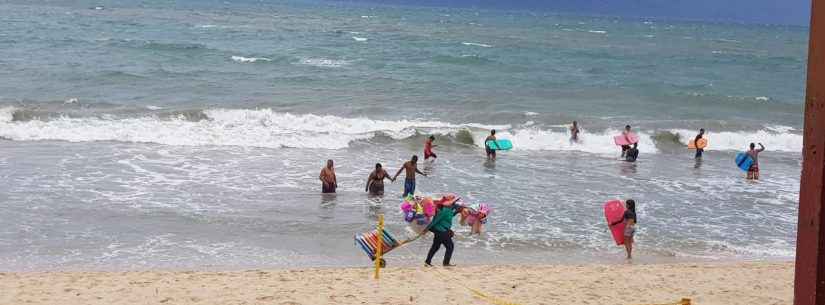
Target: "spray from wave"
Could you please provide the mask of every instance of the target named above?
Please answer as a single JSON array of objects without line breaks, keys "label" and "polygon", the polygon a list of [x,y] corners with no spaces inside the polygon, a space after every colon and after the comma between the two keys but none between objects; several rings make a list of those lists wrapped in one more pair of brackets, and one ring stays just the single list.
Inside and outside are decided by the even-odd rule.
[{"label": "spray from wave", "polygon": [[[523,124],[514,128],[509,125],[459,124],[436,121],[414,120],[376,120],[368,118],[348,118],[326,115],[281,113],[266,109],[212,109],[148,114],[140,117],[120,117],[109,115],[86,117],[48,116],[46,120],[35,117],[24,120],[16,120],[14,115],[22,110],[6,107],[0,109],[0,137],[17,141],[58,140],[75,142],[114,141],[196,146],[215,145],[277,148],[282,147],[328,149],[341,149],[349,147],[352,142],[382,136],[397,140],[413,139],[422,134],[433,134],[447,137],[450,142],[482,148],[490,129],[497,129],[499,138],[512,140],[517,151],[574,151],[609,155],[619,152],[612,139],[621,131],[611,129],[598,132],[583,131],[577,143],[570,142],[570,133],[563,125],[540,128],[533,124]],[[752,132],[710,132],[708,150],[744,150],[750,142],[761,142],[774,151],[799,152],[802,147],[802,137],[789,127],[774,126],[769,129]],[[656,153],[682,150],[696,131],[686,130],[672,130],[661,132],[641,131],[639,148],[642,153]]]}]

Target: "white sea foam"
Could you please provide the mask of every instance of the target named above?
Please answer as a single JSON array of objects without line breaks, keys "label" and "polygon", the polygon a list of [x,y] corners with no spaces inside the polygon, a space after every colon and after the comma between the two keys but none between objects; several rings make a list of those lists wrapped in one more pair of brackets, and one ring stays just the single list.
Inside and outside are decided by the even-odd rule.
[{"label": "white sea foam", "polygon": [[528,111],[524,113],[527,116],[536,116],[540,114],[536,112],[535,112]]},{"label": "white sea foam", "polygon": [[[509,139],[513,142],[515,150],[530,150],[534,151],[543,150],[566,151],[578,151],[597,154],[612,155],[620,152],[620,148],[613,143],[613,136],[620,134],[619,130],[610,130],[600,133],[588,133],[584,130],[580,135],[580,142],[571,144],[569,131],[565,131],[545,130],[531,127],[518,129],[499,131],[496,138],[503,139]],[[657,153],[658,151],[650,135],[645,133],[638,133],[640,139],[639,148],[640,152],[645,153]],[[474,134],[474,141],[481,147],[483,147],[483,142],[487,135],[484,131]]]},{"label": "white sea foam", "polygon": [[272,60],[268,58],[258,57],[249,57],[235,56],[231,56],[231,59],[236,62],[245,63],[254,63],[260,61],[270,61]]},{"label": "white sea foam", "polygon": [[347,148],[352,141],[373,138],[378,131],[398,140],[414,136],[417,132],[447,134],[468,128],[485,129],[507,129],[508,125],[499,126],[474,124],[454,124],[435,121],[418,121],[414,120],[384,121],[365,118],[347,118],[306,114],[301,115],[275,112],[268,110],[215,109],[203,111],[209,119],[192,121],[181,118],[160,118],[152,116],[133,118],[102,118],[96,117],[74,118],[64,117],[48,121],[34,120],[23,122],[12,122],[13,108],[1,108],[0,113],[0,137],[18,141],[61,140],[73,142],[116,141],[191,146],[217,146],[280,147],[335,149]]},{"label": "white sea foam", "polygon": [[64,104],[74,104],[78,102],[79,101],[78,98],[70,98],[66,100],[65,99]]},{"label": "white sea foam", "polygon": [[463,45],[470,46],[474,46],[486,48],[492,48],[493,46],[488,44],[469,42],[462,42]]},{"label": "white sea foam", "polygon": [[360,42],[364,42],[368,40],[368,38],[353,36],[352,39],[354,39],[356,41]]},{"label": "white sea foam", "polygon": [[[726,131],[716,132],[712,130],[707,132],[708,144],[707,150],[715,150],[742,151],[748,149],[749,143],[763,143],[767,149],[773,151],[796,152],[801,152],[803,145],[803,138],[801,134],[792,133],[793,128],[785,126],[768,126],[763,130],[755,131],[744,131],[734,132]],[[696,136],[696,130],[673,129],[671,132],[679,135],[683,144],[687,145],[687,141]]]},{"label": "white sea foam", "polygon": [[352,62],[345,60],[340,60],[321,58],[305,58],[300,61],[300,64],[318,67],[327,68],[337,68],[349,65]]},{"label": "white sea foam", "polygon": [[771,99],[768,97],[764,96],[761,96],[754,98],[758,101],[768,101]]},{"label": "white sea foam", "polygon": [[13,119],[13,115],[16,109],[13,107],[3,107],[1,108],[0,109],[0,123],[7,123],[12,121]]},{"label": "white sea foam", "polygon": [[607,34],[607,32],[603,30],[588,30],[589,33],[600,34]]},{"label": "white sea foam", "polygon": [[152,110],[160,110],[164,108],[162,107],[156,106],[150,105],[146,106],[147,109]]}]

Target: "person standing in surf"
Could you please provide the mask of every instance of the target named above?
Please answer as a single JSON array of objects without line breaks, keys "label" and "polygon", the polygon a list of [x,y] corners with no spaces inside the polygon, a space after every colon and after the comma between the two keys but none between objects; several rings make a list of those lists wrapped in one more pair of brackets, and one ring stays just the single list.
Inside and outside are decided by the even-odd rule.
[{"label": "person standing in surf", "polygon": [[[629,136],[631,132],[631,127],[630,125],[626,125],[624,130],[621,134],[623,135],[629,144],[630,140]],[[621,157],[625,159],[627,151],[631,149],[631,148],[630,144],[621,145],[622,151]]]},{"label": "person standing in surf", "polygon": [[334,169],[334,165],[333,160],[328,160],[326,166],[321,171],[319,178],[322,183],[322,193],[336,193],[337,185],[337,180],[336,175]]},{"label": "person standing in surf", "polygon": [[395,181],[402,171],[405,171],[406,177],[405,176],[404,192],[402,196],[405,198],[409,195],[414,195],[416,187],[416,173],[420,174],[426,177],[427,175],[419,170],[418,171],[417,164],[418,159],[417,155],[413,155],[409,161],[405,162],[391,180]]},{"label": "person standing in surf", "polygon": [[753,162],[747,173],[747,180],[759,180],[760,173],[758,159],[758,155],[765,150],[765,148],[762,143],[758,143],[760,148],[756,150],[756,146],[754,143],[750,143],[750,150],[746,153],[752,158]]},{"label": "person standing in surf", "polygon": [[578,143],[579,140],[578,135],[580,131],[578,126],[577,121],[573,121],[570,130],[571,137],[570,138],[571,143]]},{"label": "person standing in surf", "polygon": [[442,262],[443,266],[448,267],[455,266],[450,263],[454,248],[453,238],[454,233],[451,229],[453,219],[458,213],[457,209],[460,208],[454,204],[451,206],[439,206],[435,216],[431,222],[429,230],[434,234],[432,245],[428,252],[425,262],[425,267],[431,267],[432,258],[443,244],[445,247],[445,254]]},{"label": "person standing in surf", "polygon": [[701,159],[703,156],[703,148],[699,148],[699,140],[703,138],[705,131],[704,129],[699,129],[699,134],[695,137],[694,141],[694,145],[696,149],[695,158],[696,159]]},{"label": "person standing in surf", "polygon": [[635,202],[633,199],[628,199],[625,203],[626,210],[625,211],[622,220],[615,222],[610,224],[611,227],[617,225],[621,223],[625,223],[625,228],[623,233],[624,237],[624,245],[626,250],[627,260],[632,259],[632,254],[635,232],[636,234],[636,228],[637,220]]},{"label": "person standing in surf", "polygon": [[383,169],[381,164],[377,163],[375,166],[375,170],[369,175],[365,191],[369,192],[370,195],[383,196],[384,192],[384,185],[383,180],[388,179],[394,182],[394,179],[389,177],[389,174]]},{"label": "person standing in surf", "polygon": [[424,150],[424,155],[425,161],[432,157],[434,161],[436,158],[437,160],[437,156],[432,150],[433,148],[438,146],[433,144],[435,138],[432,134],[426,141],[425,143]]},{"label": "person standing in surf", "polygon": [[496,130],[492,129],[494,130],[491,130],[490,135],[486,138],[484,142],[485,150],[487,157],[488,160],[493,160],[493,162],[496,158],[496,151],[489,147],[488,143],[492,141],[493,142],[497,141],[495,134],[496,134]]}]

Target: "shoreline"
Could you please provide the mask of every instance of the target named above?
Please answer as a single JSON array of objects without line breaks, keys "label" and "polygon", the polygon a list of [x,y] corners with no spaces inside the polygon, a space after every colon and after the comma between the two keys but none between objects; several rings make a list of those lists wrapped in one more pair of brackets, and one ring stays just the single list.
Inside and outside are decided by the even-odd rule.
[{"label": "shoreline", "polygon": [[111,272],[0,272],[0,290],[7,292],[0,296],[0,304],[307,304],[491,304],[474,294],[474,290],[503,301],[519,304],[643,304],[676,302],[682,298],[690,298],[697,304],[788,304],[792,302],[794,262],[781,262],[758,261],[731,263],[619,264],[540,265],[471,265],[452,268],[390,267],[382,270],[380,281],[373,280],[373,269],[368,267],[279,269],[231,271],[163,271],[158,270]]}]

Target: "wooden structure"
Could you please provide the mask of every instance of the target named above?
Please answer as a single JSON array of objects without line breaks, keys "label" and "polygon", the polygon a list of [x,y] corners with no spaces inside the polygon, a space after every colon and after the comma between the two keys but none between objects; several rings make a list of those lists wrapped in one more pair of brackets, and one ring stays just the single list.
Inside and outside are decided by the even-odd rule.
[{"label": "wooden structure", "polygon": [[825,38],[825,0],[812,0],[807,83],[804,118],[803,164],[800,193],[794,295],[794,305],[825,305],[825,211],[822,207],[825,203]]}]

